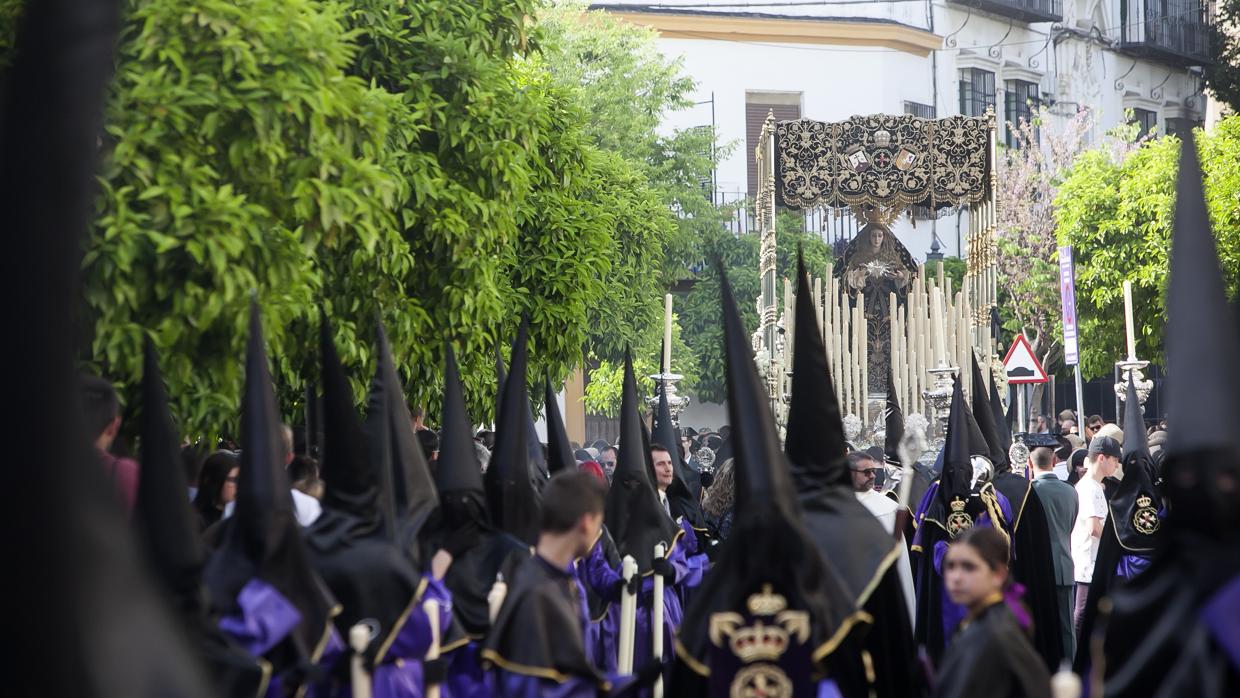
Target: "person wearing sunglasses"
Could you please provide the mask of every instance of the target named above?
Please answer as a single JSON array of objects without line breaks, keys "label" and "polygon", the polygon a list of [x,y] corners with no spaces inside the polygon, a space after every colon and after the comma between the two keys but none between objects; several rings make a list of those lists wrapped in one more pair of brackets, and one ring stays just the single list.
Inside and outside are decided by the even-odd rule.
[{"label": "person wearing sunglasses", "polygon": [[862,493],[874,490],[878,473],[882,470],[882,464],[865,451],[854,451],[848,454],[849,468],[854,491]]}]

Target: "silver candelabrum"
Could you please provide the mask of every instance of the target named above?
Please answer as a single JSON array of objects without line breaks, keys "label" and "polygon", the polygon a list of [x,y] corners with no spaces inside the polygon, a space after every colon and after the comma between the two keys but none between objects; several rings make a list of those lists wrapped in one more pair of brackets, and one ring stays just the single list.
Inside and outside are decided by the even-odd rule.
[{"label": "silver candelabrum", "polygon": [[934,419],[933,423],[939,425],[933,430],[935,434],[931,445],[941,445],[945,440],[946,432],[950,414],[950,405],[953,389],[954,379],[959,367],[950,367],[940,360],[938,367],[926,370],[934,379],[933,389],[922,391],[922,397],[932,406]]},{"label": "silver candelabrum", "polygon": [[[661,387],[662,393],[666,394],[673,424],[678,430],[680,426],[680,415],[689,404],[692,399],[688,396],[678,395],[676,383],[684,377],[680,374],[670,373],[661,373],[649,376]],[[656,410],[659,402],[658,392],[654,397],[647,400]]]},{"label": "silver candelabrum", "polygon": [[1121,379],[1114,385],[1114,391],[1121,402],[1126,400],[1127,394],[1127,385],[1129,374],[1133,378],[1139,403],[1143,407],[1153,387],[1152,381],[1145,379],[1142,370],[1148,366],[1150,362],[1137,359],[1131,356],[1127,359],[1116,363]]}]

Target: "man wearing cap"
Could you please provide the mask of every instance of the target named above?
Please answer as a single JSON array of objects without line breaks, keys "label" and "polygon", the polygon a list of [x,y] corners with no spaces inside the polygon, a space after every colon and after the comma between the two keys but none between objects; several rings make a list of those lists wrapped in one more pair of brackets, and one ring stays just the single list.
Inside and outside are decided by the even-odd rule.
[{"label": "man wearing cap", "polygon": [[1078,505],[1077,495],[1073,487],[1062,480],[1055,471],[1057,459],[1055,449],[1058,444],[1056,440],[1045,435],[1028,435],[1025,440],[1029,450],[1029,463],[1034,474],[1032,486],[1045,511],[1051,547],[1063,650],[1067,658],[1073,657],[1075,652],[1075,641],[1073,617],[1075,606],[1073,595],[1074,573],[1071,539],[1071,533],[1077,517]]},{"label": "man wearing cap", "polygon": [[1121,446],[1112,437],[1097,434],[1091,441],[1088,449],[1086,474],[1076,485],[1078,511],[1071,537],[1076,592],[1074,615],[1074,626],[1079,625],[1086,600],[1101,537],[1108,510],[1102,480],[1115,474],[1120,468]]}]

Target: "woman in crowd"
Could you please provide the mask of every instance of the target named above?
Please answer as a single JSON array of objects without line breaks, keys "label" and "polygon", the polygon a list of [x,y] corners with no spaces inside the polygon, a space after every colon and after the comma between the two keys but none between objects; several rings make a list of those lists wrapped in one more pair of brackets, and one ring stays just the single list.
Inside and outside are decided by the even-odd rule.
[{"label": "woman in crowd", "polygon": [[193,502],[194,508],[198,516],[199,530],[204,530],[220,520],[228,503],[235,499],[237,483],[240,470],[240,462],[236,456],[226,451],[216,451],[203,463],[198,482],[199,486]]},{"label": "woman in crowd", "polygon": [[729,458],[718,469],[712,483],[703,496],[702,509],[706,515],[708,525],[714,538],[720,542],[725,541],[731,528],[733,506],[735,497],[734,490],[733,461]]},{"label": "woman in crowd", "polygon": [[934,693],[937,698],[994,698],[999,697],[1050,698],[1050,675],[1014,614],[1025,613],[1009,583],[1008,572],[1009,549],[1007,537],[996,528],[975,526],[964,532],[949,547],[943,563],[944,583],[953,602],[964,605],[968,612],[943,655]]}]

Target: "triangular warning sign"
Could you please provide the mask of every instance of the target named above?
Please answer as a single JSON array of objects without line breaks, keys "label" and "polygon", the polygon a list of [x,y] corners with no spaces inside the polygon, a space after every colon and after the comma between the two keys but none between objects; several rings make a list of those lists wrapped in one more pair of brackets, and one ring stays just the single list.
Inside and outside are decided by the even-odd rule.
[{"label": "triangular warning sign", "polygon": [[1036,358],[1028,342],[1023,334],[1018,334],[1006,355],[1003,363],[1009,384],[1025,384],[1044,383],[1048,381],[1048,376]]}]

